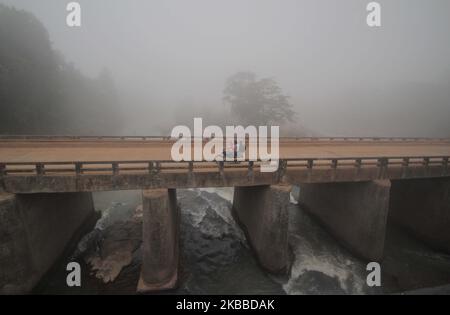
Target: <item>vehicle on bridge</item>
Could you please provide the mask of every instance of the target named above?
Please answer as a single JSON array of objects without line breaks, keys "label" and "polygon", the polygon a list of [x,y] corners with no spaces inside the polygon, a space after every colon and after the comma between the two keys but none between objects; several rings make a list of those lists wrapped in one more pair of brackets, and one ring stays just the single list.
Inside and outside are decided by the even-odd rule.
[{"label": "vehicle on bridge", "polygon": [[[245,145],[241,140],[238,144],[237,140],[234,140],[234,142],[229,143],[223,151],[222,155],[225,162],[230,162],[239,163],[238,158],[241,158],[245,156]],[[231,159],[235,159],[232,162]]]}]

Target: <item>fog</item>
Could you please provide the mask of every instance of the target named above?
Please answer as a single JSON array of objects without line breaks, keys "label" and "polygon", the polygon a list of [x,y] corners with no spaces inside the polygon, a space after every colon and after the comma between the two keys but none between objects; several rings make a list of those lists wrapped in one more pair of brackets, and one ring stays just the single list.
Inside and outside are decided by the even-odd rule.
[{"label": "fog", "polygon": [[201,116],[208,125],[208,116],[226,116],[230,108],[223,102],[223,91],[227,78],[240,71],[252,71],[260,78],[274,78],[290,100],[297,114],[296,123],[299,135],[388,136],[450,136],[450,1],[392,0],[380,1],[382,27],[370,28],[366,23],[368,0],[177,0],[146,1],[142,0],[80,0],[82,25],[74,28],[66,26],[66,4],[70,1],[52,0],[0,0],[1,3],[31,12],[40,20],[48,31],[53,47],[86,76],[95,77],[106,67],[114,79],[121,108],[122,125],[117,133],[129,135],[155,134],[169,132],[172,127],[187,117]]}]

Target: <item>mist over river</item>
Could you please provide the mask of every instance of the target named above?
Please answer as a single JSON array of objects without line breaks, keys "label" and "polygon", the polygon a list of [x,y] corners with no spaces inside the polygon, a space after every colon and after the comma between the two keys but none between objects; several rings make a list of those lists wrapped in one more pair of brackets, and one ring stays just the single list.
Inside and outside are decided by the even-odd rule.
[{"label": "mist over river", "polygon": [[[410,237],[396,227],[389,225],[386,238],[385,258],[382,263],[382,287],[374,288],[366,286],[366,263],[353,256],[308,214],[299,207],[292,195],[289,210],[289,243],[291,251],[291,269],[286,276],[273,276],[266,273],[259,265],[251,251],[243,233],[231,215],[233,188],[176,190],[181,213],[181,262],[178,288],[162,294],[373,294],[402,292],[421,288],[440,286],[450,283],[450,256],[435,252]],[[35,293],[46,294],[135,294],[141,266],[142,215],[140,191],[122,191],[118,192],[100,192],[94,194],[95,208],[102,213],[94,228],[55,265],[35,289]],[[82,280],[81,287],[66,287],[66,264],[71,261],[77,261],[81,264]]]}]

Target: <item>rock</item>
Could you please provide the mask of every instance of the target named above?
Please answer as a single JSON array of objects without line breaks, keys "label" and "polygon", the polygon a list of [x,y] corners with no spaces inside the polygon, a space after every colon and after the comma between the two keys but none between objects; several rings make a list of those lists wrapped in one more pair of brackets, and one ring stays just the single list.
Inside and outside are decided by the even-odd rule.
[{"label": "rock", "polygon": [[134,252],[140,247],[142,238],[142,222],[133,215],[133,218],[127,221],[123,222],[122,221],[116,222],[104,230],[103,236],[98,245],[98,249],[90,252],[85,257],[85,261],[90,265],[92,270],[96,277],[100,279],[105,283],[114,281],[124,267],[128,266],[132,261]]}]

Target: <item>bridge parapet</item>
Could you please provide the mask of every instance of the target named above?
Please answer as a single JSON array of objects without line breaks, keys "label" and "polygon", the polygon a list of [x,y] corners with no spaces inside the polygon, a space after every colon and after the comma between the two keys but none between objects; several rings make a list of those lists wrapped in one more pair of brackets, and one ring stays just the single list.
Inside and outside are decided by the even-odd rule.
[{"label": "bridge parapet", "polygon": [[[74,142],[85,141],[93,142],[98,141],[133,142],[140,141],[152,142],[159,141],[177,141],[179,138],[168,136],[117,136],[73,135],[0,135],[0,142],[35,141],[70,141]],[[363,142],[367,143],[376,142],[378,143],[383,142],[406,142],[410,143],[421,142],[450,142],[450,138],[432,137],[356,137],[352,136],[330,137],[301,137],[289,136],[280,138],[280,142],[302,142],[306,143],[311,142]],[[202,137],[203,141],[210,141],[212,138]],[[192,140],[199,139],[195,137],[191,137]],[[260,139],[265,139],[264,137],[260,137]]]},{"label": "bridge parapet", "polygon": [[175,162],[171,160],[107,161],[69,161],[47,162],[0,162],[0,181],[4,191],[14,193],[85,191],[154,188],[183,188],[233,186],[251,186],[284,183],[289,184],[372,180],[383,179],[396,179],[442,177],[450,176],[448,164],[449,156],[394,156],[388,157],[366,156],[364,157],[327,157],[305,158],[289,158],[280,160],[278,171],[271,173],[261,172],[261,161],[223,162],[198,161],[194,162]]},{"label": "bridge parapet", "polygon": [[[80,175],[90,173],[102,175],[118,175],[122,173],[144,172],[152,174],[167,171],[186,171],[190,172],[199,171],[203,169],[215,169],[219,172],[228,169],[246,169],[250,172],[260,168],[262,160],[252,161],[241,161],[237,163],[231,162],[218,162],[202,161],[176,162],[172,160],[131,160],[127,161],[84,161],[14,162],[0,162],[0,176],[61,174],[66,175]],[[389,157],[368,156],[364,157],[337,157],[333,158],[327,157],[305,158],[287,158],[279,160],[279,171],[285,169],[302,167],[308,169],[328,168],[333,169],[353,167],[357,168],[370,167],[376,167],[382,169],[391,166],[400,166],[404,167],[417,166],[440,166],[447,170],[448,166],[449,156],[395,156]]]}]

